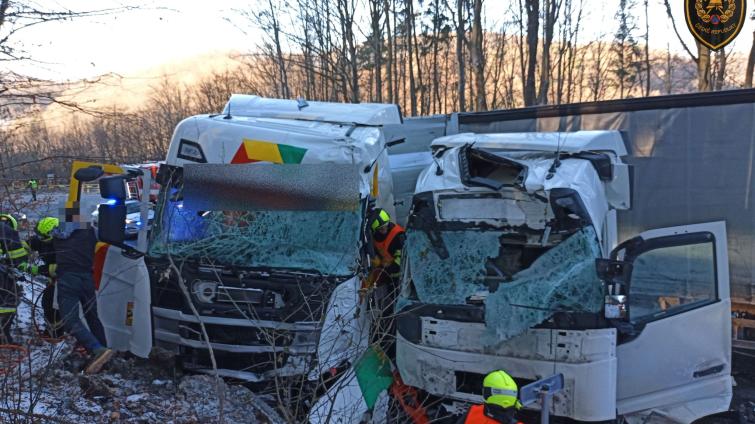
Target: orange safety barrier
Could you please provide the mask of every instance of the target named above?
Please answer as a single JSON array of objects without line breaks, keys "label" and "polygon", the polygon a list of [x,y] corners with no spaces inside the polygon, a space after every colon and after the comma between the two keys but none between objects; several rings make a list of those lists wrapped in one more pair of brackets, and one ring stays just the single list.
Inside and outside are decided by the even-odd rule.
[{"label": "orange safety barrier", "polygon": [[393,377],[393,382],[390,388],[391,395],[398,401],[402,408],[409,416],[414,424],[427,424],[430,422],[425,409],[418,400],[417,390],[413,387],[404,384],[398,372],[394,370]]}]

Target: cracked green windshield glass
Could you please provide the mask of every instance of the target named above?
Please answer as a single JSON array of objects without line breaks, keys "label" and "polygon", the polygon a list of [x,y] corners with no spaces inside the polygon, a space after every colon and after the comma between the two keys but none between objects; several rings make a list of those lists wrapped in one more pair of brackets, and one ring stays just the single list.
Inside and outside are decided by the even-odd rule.
[{"label": "cracked green windshield glass", "polygon": [[427,231],[411,230],[407,233],[407,253],[412,282],[419,302],[434,304],[471,304],[484,302],[486,323],[489,343],[501,342],[523,333],[528,329],[545,321],[556,312],[599,312],[603,302],[603,287],[595,271],[595,259],[600,256],[600,249],[594,229],[588,225],[538,256],[524,270],[510,265],[521,260],[512,261],[510,255],[514,249],[506,248],[505,239],[509,233],[493,230],[440,231],[435,235],[440,237],[448,254],[447,260],[438,255],[438,243],[433,245]]},{"label": "cracked green windshield glass", "polygon": [[158,257],[170,254],[176,260],[192,260],[228,266],[247,267],[283,268],[312,271],[328,275],[354,275],[359,256],[360,215],[358,211],[290,211],[268,210],[242,211],[202,211],[192,210],[185,206],[183,201],[162,200],[149,254]]}]

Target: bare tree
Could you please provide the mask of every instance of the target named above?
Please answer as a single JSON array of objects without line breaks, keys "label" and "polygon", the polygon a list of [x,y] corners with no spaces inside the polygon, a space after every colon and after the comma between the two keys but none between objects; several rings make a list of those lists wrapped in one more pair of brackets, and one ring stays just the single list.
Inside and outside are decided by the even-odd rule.
[{"label": "bare tree", "polygon": [[476,110],[481,111],[487,110],[487,104],[485,84],[485,55],[483,49],[484,42],[483,40],[482,17],[482,0],[474,0],[473,13],[473,21],[470,44],[470,48],[471,64],[474,71],[473,74],[475,85],[475,106]]},{"label": "bare tree", "polygon": [[612,71],[615,75],[617,80],[619,91],[619,98],[624,98],[626,94],[630,93],[632,89],[638,80],[640,71],[639,66],[639,49],[633,33],[637,28],[631,15],[631,11],[636,5],[633,0],[620,0],[616,15],[618,27],[615,33],[612,48],[614,54],[612,62]]},{"label": "bare tree", "polygon": [[682,38],[677,28],[675,20],[673,16],[671,7],[668,0],[664,0],[664,5],[666,9],[666,13],[672,24],[672,27],[678,39],[687,53],[688,53],[693,62],[697,62],[698,91],[709,91],[711,86],[710,81],[710,51],[707,47],[696,41],[697,50],[698,54],[696,56],[689,48]]},{"label": "bare tree", "polygon": [[645,73],[645,79],[644,96],[646,97],[650,95],[651,73],[650,52],[649,41],[650,26],[649,28],[649,0],[644,0],[645,33],[644,36],[645,45],[644,46],[644,59],[645,63],[644,67]]},{"label": "bare tree", "polygon": [[525,4],[527,19],[527,51],[528,55],[525,87],[524,90],[524,106],[534,105],[536,101],[535,73],[537,62],[538,34],[539,22],[539,0],[525,0]]},{"label": "bare tree", "polygon": [[554,34],[554,30],[562,1],[560,0],[543,0],[543,13],[544,17],[543,30],[543,45],[542,56],[540,67],[540,84],[538,98],[538,104],[548,104],[548,92],[550,85],[551,62],[550,53],[551,46]]},{"label": "bare tree", "polygon": [[371,34],[374,63],[374,67],[375,95],[374,99],[378,102],[382,102],[382,50],[383,38],[381,21],[383,2],[383,0],[369,0],[371,27],[372,32]]},{"label": "bare tree", "polygon": [[466,100],[465,96],[466,88],[466,75],[464,53],[464,44],[466,40],[465,30],[466,26],[465,21],[465,8],[466,0],[456,0],[455,27],[456,25],[456,57],[458,69],[458,82],[457,86],[458,100],[458,107],[459,111],[464,112],[466,109]]}]

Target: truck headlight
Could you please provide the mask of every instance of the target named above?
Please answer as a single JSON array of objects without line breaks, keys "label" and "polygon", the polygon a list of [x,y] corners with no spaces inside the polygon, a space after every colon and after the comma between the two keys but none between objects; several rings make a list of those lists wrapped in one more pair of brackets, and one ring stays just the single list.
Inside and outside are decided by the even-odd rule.
[{"label": "truck headlight", "polygon": [[207,303],[213,303],[217,292],[218,283],[214,282],[204,281],[195,281],[192,285],[192,291],[194,295],[200,302]]}]

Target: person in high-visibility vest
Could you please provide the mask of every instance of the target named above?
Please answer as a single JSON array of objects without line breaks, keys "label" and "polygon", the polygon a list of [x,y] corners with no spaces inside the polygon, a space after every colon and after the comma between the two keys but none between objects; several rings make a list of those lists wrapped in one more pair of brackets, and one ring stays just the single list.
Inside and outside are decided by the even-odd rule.
[{"label": "person in high-visibility vest", "polygon": [[386,276],[390,278],[395,284],[399,279],[402,252],[405,241],[405,231],[403,227],[391,221],[391,217],[384,209],[378,208],[371,213],[369,223],[372,234],[374,251],[377,255],[377,261],[374,263],[383,270]]},{"label": "person in high-visibility vest", "polygon": [[27,184],[29,187],[32,195],[32,199],[33,201],[37,201],[37,195],[38,183],[36,179],[30,179]]},{"label": "person in high-visibility vest", "polygon": [[17,282],[17,278],[11,272],[13,268],[25,266],[29,253],[22,243],[18,231],[18,221],[9,214],[0,214],[0,262],[4,267],[4,272],[0,273],[0,327],[2,327],[3,344],[14,344],[11,332],[12,323],[15,317],[20,299],[21,289]]},{"label": "person in high-visibility vest", "polygon": [[521,404],[518,400],[518,388],[516,383],[512,377],[506,372],[501,370],[490,372],[483,380],[483,393],[484,403],[480,405],[473,405],[467,412],[456,424],[518,424],[519,422],[516,417],[517,412],[521,408]]},{"label": "person in high-visibility vest", "polygon": [[371,283],[374,287],[371,299],[372,309],[377,312],[372,338],[372,342],[378,342],[382,348],[389,356],[393,356],[395,352],[395,322],[393,308],[399,285],[402,252],[405,241],[405,231],[401,226],[391,221],[391,216],[383,209],[379,208],[372,211],[369,217],[368,224],[372,234],[372,242],[375,254],[372,265]]}]

